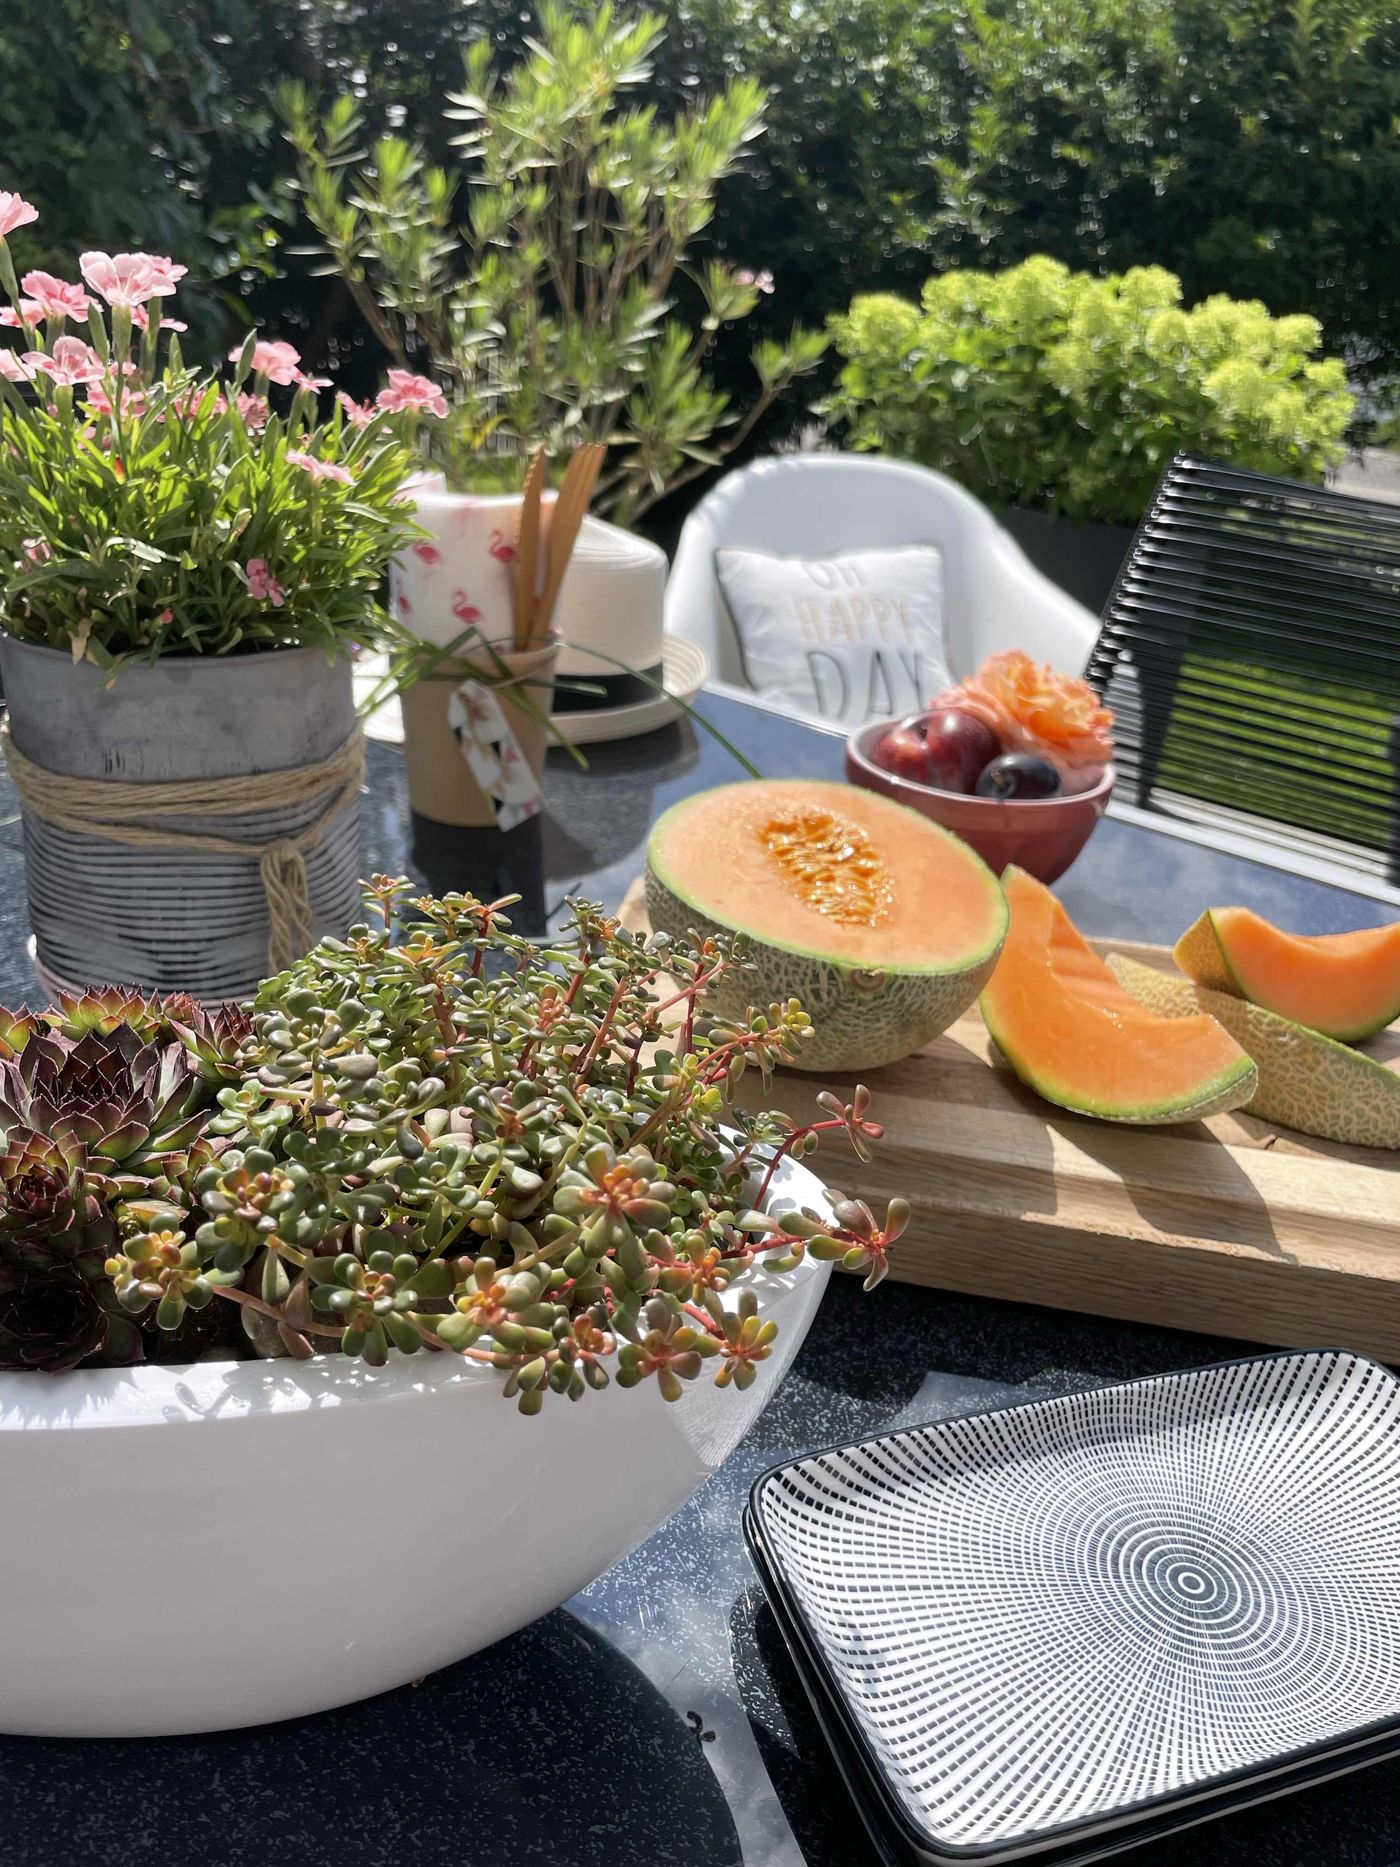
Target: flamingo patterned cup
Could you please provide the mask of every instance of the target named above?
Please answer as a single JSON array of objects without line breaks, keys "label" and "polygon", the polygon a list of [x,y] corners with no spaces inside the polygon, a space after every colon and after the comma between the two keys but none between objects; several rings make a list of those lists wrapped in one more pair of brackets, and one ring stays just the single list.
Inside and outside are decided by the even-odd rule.
[{"label": "flamingo patterned cup", "polygon": [[[514,592],[520,497],[455,494],[419,484],[410,486],[416,522],[426,533],[391,567],[390,602],[395,619],[427,644],[446,649],[471,629],[478,633],[401,695],[410,800],[415,816],[456,827],[514,829],[538,812],[557,646],[552,640],[522,652],[515,652]],[[555,496],[546,492],[541,506],[540,555],[543,563]],[[517,684],[501,683],[502,663]],[[481,642],[491,643],[494,654],[481,653]]]},{"label": "flamingo patterned cup", "polygon": [[[541,776],[549,741],[546,725],[558,646],[552,641],[528,651],[501,650],[492,669],[455,658],[405,690],[401,702],[410,803],[416,817],[459,828],[514,830],[539,813],[542,800]],[[502,662],[512,678],[504,683],[498,678]]]},{"label": "flamingo patterned cup", "polygon": [[[509,647],[515,636],[513,595],[520,496],[477,496],[415,486],[413,518],[428,536],[413,544],[391,568],[390,599],[395,619],[426,642],[445,648],[473,626],[490,642]],[[543,564],[555,494],[546,491],[541,504],[540,556]]]}]

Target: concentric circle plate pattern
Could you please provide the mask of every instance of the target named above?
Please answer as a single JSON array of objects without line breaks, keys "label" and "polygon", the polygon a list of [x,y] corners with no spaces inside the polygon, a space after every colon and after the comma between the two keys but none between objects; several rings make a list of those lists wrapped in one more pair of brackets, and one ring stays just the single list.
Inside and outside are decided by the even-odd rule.
[{"label": "concentric circle plate pattern", "polygon": [[1011,1858],[1272,1772],[1400,1719],[1400,1381],[1352,1354],[1328,1351],[1269,1356],[922,1427],[795,1461],[764,1475],[753,1490],[754,1519],[766,1553],[848,1716],[907,1822],[943,1857]]}]

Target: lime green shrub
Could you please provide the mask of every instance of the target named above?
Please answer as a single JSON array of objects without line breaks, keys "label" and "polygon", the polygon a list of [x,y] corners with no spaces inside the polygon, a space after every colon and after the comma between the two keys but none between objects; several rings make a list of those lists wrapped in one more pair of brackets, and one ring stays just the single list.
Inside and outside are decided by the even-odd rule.
[{"label": "lime green shrub", "polygon": [[1321,327],[1307,314],[1273,318],[1263,304],[1214,296],[1187,311],[1177,277],[1155,266],[1098,279],[1039,256],[1001,273],[951,271],[925,284],[921,308],[890,294],[859,297],[831,324],[844,365],[830,409],[848,423],[848,443],[937,467],[992,505],[1039,507],[1082,521],[1136,523],[1164,466],[1181,449],[1254,470],[1316,482],[1340,457],[1353,403],[1340,359],[1320,357]]}]

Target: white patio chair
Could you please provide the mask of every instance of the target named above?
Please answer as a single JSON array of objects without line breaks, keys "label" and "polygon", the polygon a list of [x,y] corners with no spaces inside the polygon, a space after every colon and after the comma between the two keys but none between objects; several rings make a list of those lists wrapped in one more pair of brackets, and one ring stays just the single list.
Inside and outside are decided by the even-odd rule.
[{"label": "white patio chair", "polygon": [[718,547],[740,547],[788,556],[826,556],[859,549],[933,544],[943,553],[945,656],[956,678],[972,673],[991,652],[1018,647],[1065,672],[1081,673],[1097,638],[1099,619],[1037,570],[988,510],[966,491],[935,471],[866,454],[802,454],[762,460],[727,475],[695,508],[683,527],[665,598],[666,628],[703,646],[710,660],[711,684],[743,695],[748,689],[737,635],[716,575],[714,555]]}]

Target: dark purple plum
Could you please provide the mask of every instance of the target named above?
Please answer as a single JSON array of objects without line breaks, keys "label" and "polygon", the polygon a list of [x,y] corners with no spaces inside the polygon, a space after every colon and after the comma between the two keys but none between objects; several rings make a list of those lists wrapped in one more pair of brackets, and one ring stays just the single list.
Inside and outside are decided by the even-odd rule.
[{"label": "dark purple plum", "polygon": [[994,730],[974,714],[950,708],[933,710],[923,718],[926,775],[924,781],[934,787],[962,794],[972,793],[979,775],[1000,753],[1001,743]]},{"label": "dark purple plum", "polygon": [[987,764],[976,781],[976,792],[979,796],[1002,800],[1048,798],[1058,795],[1062,788],[1060,777],[1054,766],[1044,759],[1028,753],[1011,753],[995,758]]}]

